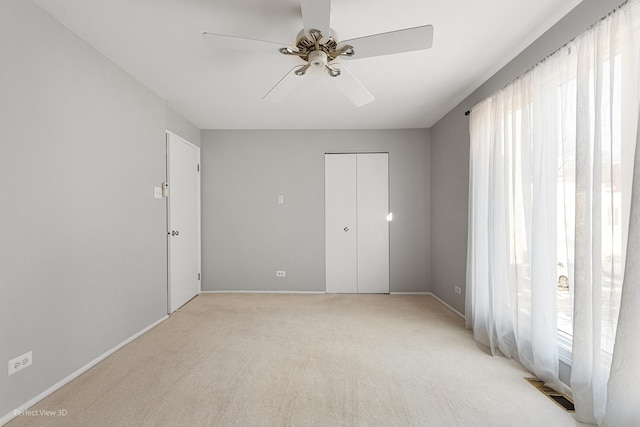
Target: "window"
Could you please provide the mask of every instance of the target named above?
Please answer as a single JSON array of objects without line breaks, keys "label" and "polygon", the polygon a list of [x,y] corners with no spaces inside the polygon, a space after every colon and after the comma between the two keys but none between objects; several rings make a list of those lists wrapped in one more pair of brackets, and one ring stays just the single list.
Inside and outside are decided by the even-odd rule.
[{"label": "window", "polygon": [[[594,272],[602,283],[600,297],[603,302],[603,326],[615,330],[621,293],[626,230],[626,221],[622,221],[624,176],[633,166],[632,156],[623,157],[622,124],[621,55],[617,54],[612,63],[608,60],[603,62],[599,71],[602,85],[597,95],[600,101],[596,102],[595,86],[593,82],[593,69],[589,85],[590,122],[592,127],[589,140],[590,152],[599,151],[599,163],[591,165],[591,171],[600,182],[599,186],[594,186],[590,195],[593,204],[600,204],[600,215],[593,215],[591,224],[575,224],[576,196],[576,114],[574,103],[577,96],[577,80],[574,75],[560,84],[557,90],[557,138],[558,166],[556,201],[557,213],[557,253],[558,259],[557,284],[557,319],[561,360],[571,364],[571,344],[573,333],[573,304],[575,227],[587,226],[599,228],[600,232],[595,238],[600,242],[595,258],[599,258],[599,265],[594,265]],[[613,350],[614,333],[606,335],[601,344],[602,351],[610,355]],[[596,125],[599,129],[599,146],[595,147]],[[596,115],[596,105],[600,105],[601,111]]]}]

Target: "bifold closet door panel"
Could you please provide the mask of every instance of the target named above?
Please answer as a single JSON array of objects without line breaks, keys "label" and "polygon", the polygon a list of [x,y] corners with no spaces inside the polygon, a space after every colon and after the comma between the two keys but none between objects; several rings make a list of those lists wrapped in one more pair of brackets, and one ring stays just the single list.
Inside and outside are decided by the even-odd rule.
[{"label": "bifold closet door panel", "polygon": [[357,154],[357,174],[356,178],[357,196],[357,255],[358,293],[389,293],[389,225],[387,218],[389,211],[388,170],[388,153],[383,153]]},{"label": "bifold closet door panel", "polygon": [[357,258],[356,182],[356,154],[325,154],[325,217],[326,261],[326,293],[358,293]]}]

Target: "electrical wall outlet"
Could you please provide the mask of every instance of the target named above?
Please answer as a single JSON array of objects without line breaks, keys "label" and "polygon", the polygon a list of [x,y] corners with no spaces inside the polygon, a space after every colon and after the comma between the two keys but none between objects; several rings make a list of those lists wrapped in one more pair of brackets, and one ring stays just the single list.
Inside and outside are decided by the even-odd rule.
[{"label": "electrical wall outlet", "polygon": [[26,353],[13,359],[8,362],[8,375],[11,375],[31,365],[32,363],[32,350]]},{"label": "electrical wall outlet", "polygon": [[286,276],[286,271],[276,271],[276,277],[283,278]]},{"label": "electrical wall outlet", "polygon": [[456,294],[461,294],[461,288],[457,286],[456,285],[454,289]]}]

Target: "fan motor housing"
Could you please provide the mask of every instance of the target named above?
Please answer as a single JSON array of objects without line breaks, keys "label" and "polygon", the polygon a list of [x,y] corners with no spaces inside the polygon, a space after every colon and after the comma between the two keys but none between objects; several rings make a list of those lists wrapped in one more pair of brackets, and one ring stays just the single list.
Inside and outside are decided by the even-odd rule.
[{"label": "fan motor housing", "polygon": [[317,68],[324,68],[327,64],[327,55],[324,51],[320,50],[314,50],[308,54],[308,63]]},{"label": "fan motor housing", "polygon": [[[317,51],[315,41],[308,38],[305,34],[304,30],[301,30],[298,34],[296,40],[296,46],[300,52],[307,53],[300,56],[303,60],[312,63],[311,54]],[[331,36],[322,38],[323,42],[318,45],[320,51],[324,52],[326,59],[323,65],[334,60],[337,56],[331,54],[336,51],[338,45],[337,34],[331,29]],[[318,67],[320,65],[311,64]]]}]

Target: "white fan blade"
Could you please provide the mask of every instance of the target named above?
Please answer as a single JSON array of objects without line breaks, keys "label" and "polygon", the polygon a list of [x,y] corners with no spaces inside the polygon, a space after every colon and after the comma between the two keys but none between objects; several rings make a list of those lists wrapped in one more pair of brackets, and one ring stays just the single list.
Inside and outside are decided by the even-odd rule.
[{"label": "white fan blade", "polygon": [[[287,45],[274,42],[224,35],[204,32],[203,35],[203,39],[206,45],[216,49],[238,50],[245,51],[276,53],[280,53],[279,48],[288,47]],[[297,51],[297,48],[291,48],[293,49]]]},{"label": "white fan blade", "polygon": [[428,49],[433,45],[433,25],[422,26],[368,36],[342,41],[338,47],[339,48],[345,45],[352,45],[355,54],[351,57],[345,56],[341,58],[348,59],[356,59],[407,52]]},{"label": "white fan blade", "polygon": [[295,74],[295,71],[305,66],[303,65],[299,65],[292,68],[268,93],[264,95],[263,99],[273,102],[281,102],[296,88],[303,79],[304,76],[299,76]]},{"label": "white fan blade", "polygon": [[349,72],[343,64],[332,64],[333,68],[338,68],[341,72],[339,76],[331,77],[331,81],[347,96],[356,107],[360,107],[369,103],[375,100],[374,96],[366,89],[358,79]]},{"label": "white fan blade", "polygon": [[313,29],[320,30],[323,34],[323,42],[330,36],[330,22],[331,0],[301,0],[301,6],[303,21],[303,25],[306,37],[309,37],[309,31]]}]

